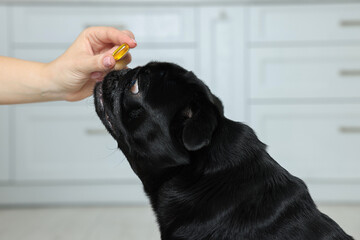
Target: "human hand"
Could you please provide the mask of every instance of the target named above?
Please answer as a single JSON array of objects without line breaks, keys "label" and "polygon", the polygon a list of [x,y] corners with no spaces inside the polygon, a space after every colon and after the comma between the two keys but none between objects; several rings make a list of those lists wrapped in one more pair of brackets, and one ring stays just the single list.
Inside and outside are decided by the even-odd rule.
[{"label": "human hand", "polygon": [[83,31],[65,53],[52,62],[48,63],[46,67],[49,76],[48,77],[51,82],[51,91],[61,99],[69,101],[76,101],[84,99],[92,94],[95,83],[102,80],[106,73],[113,69],[116,65],[116,69],[126,68],[127,64],[131,62],[131,56],[129,53],[116,63],[111,53],[120,45],[126,42],[132,48],[136,47],[137,43],[134,39],[133,33],[127,30],[123,31],[110,27],[90,27]]}]

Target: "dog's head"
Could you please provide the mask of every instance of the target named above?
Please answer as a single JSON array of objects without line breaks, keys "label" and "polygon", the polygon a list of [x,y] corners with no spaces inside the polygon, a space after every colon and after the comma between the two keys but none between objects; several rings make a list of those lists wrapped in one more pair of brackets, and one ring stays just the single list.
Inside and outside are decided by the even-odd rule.
[{"label": "dog's head", "polygon": [[96,111],[109,132],[116,140],[120,148],[124,153],[133,169],[138,175],[142,172],[156,172],[162,169],[190,163],[190,153],[201,149],[209,145],[220,118],[223,114],[223,108],[219,99],[211,93],[207,86],[192,73],[175,64],[151,62],[143,67],[111,72],[105,77],[104,81],[97,84],[94,90]]}]

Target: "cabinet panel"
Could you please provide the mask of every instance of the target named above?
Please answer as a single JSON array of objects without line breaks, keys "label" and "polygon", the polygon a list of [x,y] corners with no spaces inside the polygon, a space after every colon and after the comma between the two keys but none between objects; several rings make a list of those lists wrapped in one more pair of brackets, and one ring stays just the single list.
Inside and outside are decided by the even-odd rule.
[{"label": "cabinet panel", "polygon": [[82,104],[63,103],[65,105],[53,107],[47,104],[20,105],[15,108],[15,123],[14,142],[16,170],[16,180],[117,180],[131,180],[138,181],[136,176],[130,168],[123,154],[118,150],[116,141],[109,135],[96,115],[94,106],[86,101]]},{"label": "cabinet panel", "polygon": [[[46,103],[17,106],[15,111],[16,123],[15,139],[16,159],[16,177],[17,181],[26,180],[106,180],[112,179],[138,181],[135,175],[128,165],[127,161],[117,148],[116,143],[105,130],[97,116],[91,99],[87,99],[82,103]],[[171,61],[179,64],[190,70],[195,70],[195,51],[191,49],[134,49],[131,53],[134,59],[130,66],[143,65],[152,60]],[[62,49],[47,50],[43,49],[15,49],[14,56],[29,60],[47,62],[62,53]]]},{"label": "cabinet panel", "polygon": [[300,177],[311,181],[315,181],[335,183],[359,183],[360,179],[360,164],[359,160],[360,152],[359,144],[360,140],[360,104],[344,104],[342,105],[280,105],[252,106],[251,123],[259,137],[259,139],[268,145],[268,149],[272,157],[292,173]]},{"label": "cabinet panel", "polygon": [[[178,48],[162,49],[149,49],[138,47],[129,51],[132,56],[132,61],[128,66],[133,68],[140,65],[144,65],[151,61],[167,61],[176,63],[180,65],[189,70],[196,71],[197,67],[195,63],[195,50],[191,48],[185,49]],[[67,49],[34,49],[14,49],[14,57],[28,60],[43,62],[49,62],[55,59],[63,53]]]},{"label": "cabinet panel", "polygon": [[10,170],[9,166],[10,162],[10,146],[9,139],[10,135],[9,127],[10,129],[9,118],[9,107],[7,106],[0,106],[0,182],[9,180],[10,176]]},{"label": "cabinet panel", "polygon": [[8,35],[8,8],[5,6],[1,6],[0,4],[0,56],[7,56],[8,54],[8,46],[9,48],[8,40],[9,36]]},{"label": "cabinet panel", "polygon": [[12,51],[13,53],[13,57],[25,60],[41,62],[45,63],[50,62],[54,60],[58,57],[65,52],[66,48],[52,48],[48,49],[38,48],[40,49],[35,48],[23,49],[16,48]]},{"label": "cabinet panel", "polygon": [[250,35],[251,41],[260,42],[307,41],[360,40],[360,4],[326,5],[310,5],[296,6],[268,6],[250,7]]},{"label": "cabinet panel", "polygon": [[148,199],[145,194],[141,183],[134,183],[124,182],[120,184],[117,182],[113,181],[108,183],[98,182],[93,182],[89,184],[77,184],[73,182],[63,185],[47,183],[43,184],[22,184],[6,186],[7,185],[0,185],[0,206],[18,206],[16,205],[25,206],[30,206],[69,205],[101,205],[102,207],[105,205],[115,205],[124,204],[125,206],[137,204],[146,205],[148,204]]},{"label": "cabinet panel", "polygon": [[186,49],[177,48],[165,49],[150,49],[139,48],[131,50],[132,61],[129,65],[129,67],[133,68],[138,66],[142,66],[146,64],[151,61],[163,61],[172,62],[178,64],[188,70],[197,72],[198,67],[195,62],[196,57],[195,54],[195,50],[190,48]]},{"label": "cabinet panel", "polygon": [[177,42],[194,42],[194,14],[193,9],[182,7],[171,8],[157,7],[136,8],[119,6],[115,6],[111,8],[99,6],[95,7],[82,7],[78,6],[66,7],[47,7],[39,6],[33,7],[29,6],[25,7],[14,7],[13,18],[14,39],[15,43],[72,43],[82,30],[90,26],[112,26],[122,30],[129,29],[135,34],[136,38],[139,43],[150,42],[162,43]]},{"label": "cabinet panel", "polygon": [[254,48],[250,50],[250,76],[251,98],[353,98],[360,97],[360,47],[307,47],[305,48]]},{"label": "cabinet panel", "polygon": [[215,7],[200,8],[200,56],[200,72],[199,77],[210,87],[211,91],[221,99],[224,105],[225,111],[225,115],[230,118],[236,120],[245,120],[245,102],[246,96],[245,92],[244,69],[244,30],[245,26],[244,19],[244,8],[240,7],[225,7],[223,8]]}]

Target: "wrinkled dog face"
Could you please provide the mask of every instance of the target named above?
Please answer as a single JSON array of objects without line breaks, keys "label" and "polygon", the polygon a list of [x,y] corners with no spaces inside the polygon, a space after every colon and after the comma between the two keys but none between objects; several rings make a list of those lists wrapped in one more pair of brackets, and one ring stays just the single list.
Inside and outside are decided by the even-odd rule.
[{"label": "wrinkled dog face", "polygon": [[212,134],[216,127],[218,118],[223,112],[221,103],[194,74],[174,64],[152,62],[143,67],[111,72],[105,77],[104,81],[97,84],[94,91],[96,111],[109,132],[116,140],[120,148],[127,158],[134,171],[140,176],[146,174],[155,174],[163,169],[180,165],[189,164],[189,152],[198,150],[210,144]]}]

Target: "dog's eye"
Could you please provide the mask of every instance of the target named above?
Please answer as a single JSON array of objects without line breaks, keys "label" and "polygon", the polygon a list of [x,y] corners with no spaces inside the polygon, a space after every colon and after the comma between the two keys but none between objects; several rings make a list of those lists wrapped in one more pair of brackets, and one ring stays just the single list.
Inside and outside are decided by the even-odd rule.
[{"label": "dog's eye", "polygon": [[137,94],[139,91],[138,82],[137,78],[135,79],[133,79],[130,85],[130,90],[132,94]]}]

